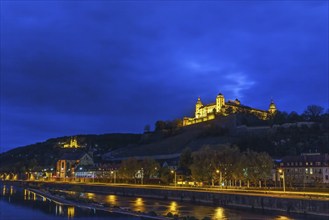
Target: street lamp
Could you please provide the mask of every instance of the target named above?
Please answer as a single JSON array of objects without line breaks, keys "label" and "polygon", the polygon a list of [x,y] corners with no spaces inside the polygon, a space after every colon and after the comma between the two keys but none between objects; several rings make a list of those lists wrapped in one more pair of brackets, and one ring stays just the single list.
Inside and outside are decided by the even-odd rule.
[{"label": "street lamp", "polygon": [[285,177],[284,170],[282,169],[280,169],[278,170],[281,175],[282,172],[283,186],[283,191],[285,192],[286,191],[285,188]]},{"label": "street lamp", "polygon": [[176,188],[176,184],[177,180],[176,182],[177,179],[176,174],[176,170],[171,170],[171,173],[174,174],[174,185]]},{"label": "street lamp", "polygon": [[113,170],[109,173],[111,173],[111,177],[114,173],[113,182],[114,183],[116,183],[116,171],[114,170],[113,172]]}]

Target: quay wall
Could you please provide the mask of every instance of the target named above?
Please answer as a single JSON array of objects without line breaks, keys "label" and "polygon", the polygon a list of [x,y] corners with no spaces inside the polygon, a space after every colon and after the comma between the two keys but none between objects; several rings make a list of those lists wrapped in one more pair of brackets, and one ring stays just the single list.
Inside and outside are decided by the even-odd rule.
[{"label": "quay wall", "polygon": [[90,192],[104,194],[112,194],[120,196],[127,196],[153,198],[167,200],[172,200],[190,202],[196,204],[204,204],[220,206],[231,208],[255,211],[261,211],[265,213],[290,214],[294,215],[295,214],[306,216],[315,216],[327,218],[329,217],[329,198],[321,199],[313,198],[309,196],[302,198],[290,198],[284,195],[278,196],[274,196],[269,194],[253,195],[241,193],[231,193],[227,191],[221,191],[189,190],[184,188],[180,189],[167,188],[163,187],[155,188],[149,188],[124,185],[102,185],[58,183],[43,182],[38,183],[26,182],[21,182],[20,185],[32,187],[38,187],[48,189],[74,190],[78,189],[84,192]]}]

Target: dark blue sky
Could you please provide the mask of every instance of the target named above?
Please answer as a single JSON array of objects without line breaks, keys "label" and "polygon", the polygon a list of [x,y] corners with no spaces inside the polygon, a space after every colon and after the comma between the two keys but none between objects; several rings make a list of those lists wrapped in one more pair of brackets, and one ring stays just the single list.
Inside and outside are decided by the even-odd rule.
[{"label": "dark blue sky", "polygon": [[272,97],[280,111],[302,113],[308,104],[316,104],[328,109],[328,1],[302,1],[192,1],[125,2],[105,1],[1,1],[1,152],[15,147],[35,143],[54,137],[79,134],[96,134],[118,132],[128,132],[141,133],[146,124],[153,126],[156,120],[166,120],[191,116],[198,96],[206,103],[214,101],[218,92],[222,92],[227,99],[239,98],[243,104],[266,110]]}]

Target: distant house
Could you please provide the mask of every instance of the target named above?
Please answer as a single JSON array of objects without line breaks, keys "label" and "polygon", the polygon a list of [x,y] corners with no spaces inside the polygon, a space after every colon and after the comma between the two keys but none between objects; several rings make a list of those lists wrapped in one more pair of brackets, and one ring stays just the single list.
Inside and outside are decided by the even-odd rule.
[{"label": "distant house", "polygon": [[73,153],[65,153],[57,162],[56,167],[56,171],[57,177],[62,178],[69,177],[73,177],[77,167],[82,165],[83,166],[90,166],[94,165],[93,158],[88,154],[84,152],[75,152]]},{"label": "distant house", "polygon": [[298,156],[288,156],[283,158],[279,166],[284,170],[285,180],[292,185],[299,186],[305,186],[316,184],[316,183],[329,184],[329,155],[327,154],[322,155],[319,153],[305,153]]}]

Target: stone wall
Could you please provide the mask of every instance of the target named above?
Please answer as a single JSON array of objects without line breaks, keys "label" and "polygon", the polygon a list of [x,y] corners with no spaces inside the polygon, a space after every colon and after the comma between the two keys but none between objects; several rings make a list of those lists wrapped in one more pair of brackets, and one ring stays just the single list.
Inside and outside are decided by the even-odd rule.
[{"label": "stone wall", "polygon": [[[53,188],[65,190],[69,190],[75,187],[79,186],[83,191],[104,194],[113,194],[121,196],[129,196],[151,198],[176,200],[202,204],[215,205],[232,208],[243,209],[248,211],[259,210],[265,212],[277,213],[298,214],[305,216],[314,216],[329,217],[329,202],[328,198],[319,199],[308,196],[300,199],[294,198],[287,198],[287,196],[281,195],[266,194],[254,195],[245,195],[242,193],[233,193],[222,191],[213,191],[199,190],[196,188],[195,190],[181,189],[177,190],[173,189],[168,189],[164,187],[152,188],[142,188],[142,186],[131,187],[127,186],[114,186],[75,184],[42,183],[38,187],[47,188]],[[39,183],[28,183],[36,185]]]}]

